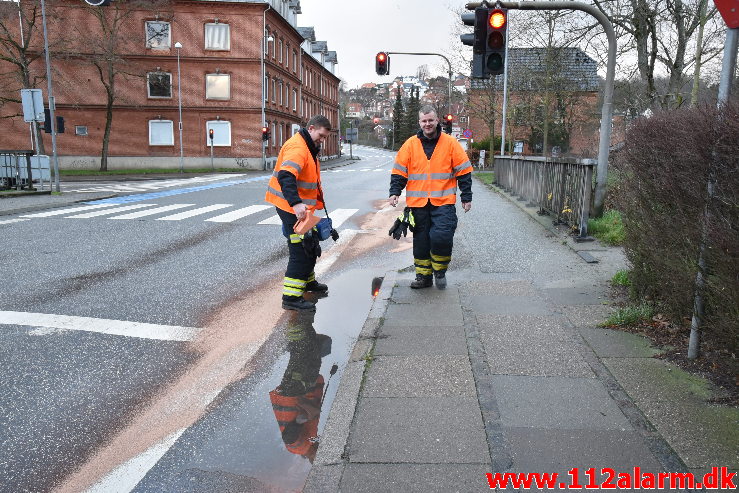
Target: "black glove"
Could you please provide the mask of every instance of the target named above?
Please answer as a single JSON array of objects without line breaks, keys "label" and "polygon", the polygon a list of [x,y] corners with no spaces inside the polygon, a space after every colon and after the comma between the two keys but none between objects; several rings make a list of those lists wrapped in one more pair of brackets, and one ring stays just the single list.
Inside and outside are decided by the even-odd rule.
[{"label": "black glove", "polygon": [[314,231],[310,231],[304,235],[301,243],[307,256],[310,258],[316,258],[320,257],[322,252],[321,250],[320,241],[317,235],[312,233]]},{"label": "black glove", "polygon": [[401,217],[397,218],[392,226],[389,230],[388,235],[393,237],[394,239],[399,240],[401,236],[402,232],[402,223],[400,218]]}]

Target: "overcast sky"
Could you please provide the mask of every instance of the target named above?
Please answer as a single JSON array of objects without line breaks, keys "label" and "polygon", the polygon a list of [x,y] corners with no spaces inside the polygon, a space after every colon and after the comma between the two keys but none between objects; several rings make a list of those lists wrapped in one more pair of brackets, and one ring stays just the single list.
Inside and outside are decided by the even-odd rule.
[{"label": "overcast sky", "polygon": [[349,88],[354,88],[366,82],[389,82],[397,75],[415,75],[418,65],[427,64],[432,75],[447,75],[446,63],[441,57],[425,56],[391,55],[390,76],[378,76],[375,72],[375,54],[380,51],[425,52],[441,53],[448,56],[454,23],[461,24],[461,19],[450,10],[451,0],[368,0],[364,1],[350,0],[300,0],[302,14],[298,15],[298,26],[303,27],[314,27],[317,41],[327,41],[329,50],[337,51],[338,63],[336,74],[347,82]]}]

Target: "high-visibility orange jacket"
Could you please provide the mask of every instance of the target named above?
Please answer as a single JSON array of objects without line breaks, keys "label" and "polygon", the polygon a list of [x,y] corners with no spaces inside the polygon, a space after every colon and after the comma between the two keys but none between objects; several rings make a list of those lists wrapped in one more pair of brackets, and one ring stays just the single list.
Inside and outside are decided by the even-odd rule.
[{"label": "high-visibility orange jacket", "polygon": [[406,190],[406,202],[409,207],[423,207],[429,201],[436,206],[456,203],[457,182],[455,178],[472,172],[472,168],[468,157],[457,140],[447,134],[441,133],[430,159],[426,156],[420,139],[417,135],[409,138],[398,151],[392,173],[399,175],[407,179]]},{"label": "high-visibility orange jacket", "polygon": [[[313,388],[303,395],[297,396],[286,396],[281,393],[279,387],[269,393],[274,413],[281,432],[290,424],[295,422],[301,413],[300,400],[305,399],[315,407],[320,408],[324,384],[323,376],[319,375]],[[286,450],[298,455],[307,455],[311,449],[317,447],[319,414],[303,423],[298,435],[292,443],[285,443]]]},{"label": "high-visibility orange jacket", "polygon": [[277,177],[280,171],[287,171],[295,175],[300,199],[309,208],[317,210],[324,208],[323,202],[319,199],[318,188],[320,177],[320,167],[317,160],[313,158],[304,137],[298,132],[285,142],[278,155],[277,162],[272,176],[269,182],[265,198],[266,201],[289,213],[293,213],[293,209],[282,194],[282,189]]}]

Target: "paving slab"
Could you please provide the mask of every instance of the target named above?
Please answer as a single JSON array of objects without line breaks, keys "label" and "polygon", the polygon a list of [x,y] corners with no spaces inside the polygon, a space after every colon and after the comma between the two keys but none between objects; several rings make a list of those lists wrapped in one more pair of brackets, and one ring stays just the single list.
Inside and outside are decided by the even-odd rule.
[{"label": "paving slab", "polygon": [[631,430],[632,426],[599,381],[587,378],[510,376],[497,375],[492,377],[492,384],[500,411],[502,426],[507,427],[523,427],[561,429],[616,430],[622,431]]},{"label": "paving slab", "polygon": [[636,465],[644,472],[658,473],[662,471],[660,464],[656,461],[640,434],[630,431],[570,430],[559,430],[532,428],[506,428],[505,432],[513,458],[512,471],[522,473],[558,473],[558,484],[563,483],[568,485],[572,483],[572,475],[567,473],[574,468],[578,469],[579,483],[583,485],[587,484],[588,478],[585,471],[593,466],[598,472],[595,477],[598,484],[605,481],[606,477],[598,471],[602,468],[610,468],[617,472],[631,473]]},{"label": "paving slab", "polygon": [[463,326],[463,318],[461,306],[458,304],[436,304],[432,303],[424,304],[393,304],[388,306],[383,326]]},{"label": "paving slab", "polygon": [[380,335],[376,342],[374,355],[429,355],[433,354],[446,355],[467,355],[467,344],[465,338],[464,328],[460,326],[456,327],[442,327],[432,326],[428,327],[408,326],[383,326],[380,331]]},{"label": "paving slab", "polygon": [[[505,281],[494,281],[489,279],[484,281],[476,281],[466,282],[459,286],[460,293],[465,296],[491,295],[506,296],[527,296],[532,297],[537,295],[537,292],[530,280],[524,279],[520,279]],[[487,276],[488,278],[493,276]]]},{"label": "paving slab", "polygon": [[378,356],[373,360],[371,369],[368,373],[363,391],[366,397],[410,397],[439,396],[459,396],[476,397],[476,391],[468,355],[448,356],[435,355],[433,356]]},{"label": "paving slab", "polygon": [[593,286],[578,286],[570,288],[563,287],[561,288],[551,288],[543,289],[543,293],[552,304],[563,306],[572,305],[598,305],[604,302],[609,302],[608,293],[601,289],[594,288]]},{"label": "paving slab", "polygon": [[430,492],[447,493],[466,493],[474,491],[489,491],[485,474],[489,472],[489,466],[481,464],[348,464],[341,481],[341,491],[356,493],[396,492],[403,493],[426,493]]},{"label": "paving slab", "polygon": [[605,358],[615,357],[624,358],[649,358],[661,351],[651,346],[650,341],[646,337],[617,330],[601,328],[579,328],[578,331],[599,358]]},{"label": "paving slab", "polygon": [[592,328],[596,327],[605,321],[612,313],[616,311],[616,308],[610,305],[601,304],[603,305],[575,305],[567,306],[562,312],[566,316],[573,326],[577,328],[582,327],[587,327]]},{"label": "paving slab", "polygon": [[422,289],[413,289],[408,285],[396,285],[392,293],[392,299],[394,303],[403,304],[459,304],[460,300],[459,295],[459,290],[451,286],[443,290],[438,289],[434,287]]},{"label": "paving slab", "polygon": [[478,314],[513,315],[547,315],[551,314],[551,310],[544,299],[538,296],[519,296],[497,295],[487,294],[489,295],[478,295],[472,296],[466,301],[465,306]]},{"label": "paving slab", "polygon": [[362,398],[358,407],[348,449],[349,462],[392,463],[489,463],[487,444],[477,397],[380,398]]}]

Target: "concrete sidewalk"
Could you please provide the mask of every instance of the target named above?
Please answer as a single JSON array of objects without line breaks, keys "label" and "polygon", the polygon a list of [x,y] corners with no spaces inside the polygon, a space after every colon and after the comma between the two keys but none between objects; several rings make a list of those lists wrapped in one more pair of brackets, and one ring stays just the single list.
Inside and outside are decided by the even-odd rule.
[{"label": "concrete sidewalk", "polygon": [[[580,484],[587,485],[586,469],[609,467],[630,474],[637,465],[643,473],[690,471],[702,475],[716,465],[738,470],[739,411],[707,403],[715,390],[706,381],[687,374],[668,362],[653,358],[656,352],[643,337],[597,327],[613,309],[608,280],[626,265],[621,250],[592,243],[576,246],[512,200],[475,181],[472,212],[461,215],[447,290],[410,290],[413,272],[388,273],[342,379],[321,439],[318,454],[303,491],[312,492],[413,492],[490,491],[486,472],[560,473],[557,484],[571,484],[567,472],[578,467]],[[587,263],[576,251],[583,247],[599,263]]]}]

